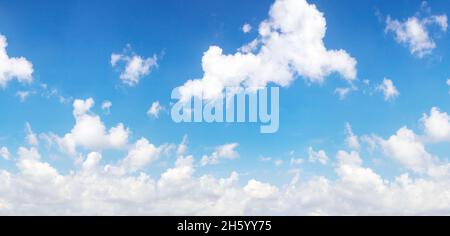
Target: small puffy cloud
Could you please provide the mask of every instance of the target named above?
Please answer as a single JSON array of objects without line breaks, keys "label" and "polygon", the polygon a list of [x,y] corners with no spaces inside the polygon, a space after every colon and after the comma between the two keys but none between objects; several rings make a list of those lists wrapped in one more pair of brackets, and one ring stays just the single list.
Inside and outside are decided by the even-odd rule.
[{"label": "small puffy cloud", "polygon": [[144,138],[139,139],[135,145],[129,150],[128,154],[122,162],[120,166],[128,172],[135,172],[143,169],[149,164],[154,161],[160,156],[161,150]]},{"label": "small puffy cloud", "polygon": [[101,106],[102,110],[107,114],[110,114],[110,110],[112,106],[112,102],[107,100],[103,102]]},{"label": "small puffy cloud", "polygon": [[97,172],[99,168],[99,165],[102,159],[102,155],[100,153],[96,152],[93,152],[89,153],[86,159],[82,164],[82,170],[86,172],[93,173]]},{"label": "small puffy cloud", "polygon": [[434,160],[433,156],[426,151],[425,147],[414,132],[406,127],[402,127],[396,134],[392,136],[387,140],[381,140],[381,146],[386,154],[390,157],[397,161],[405,167],[415,172],[422,174],[427,174],[433,169],[434,165]]},{"label": "small puffy cloud", "polygon": [[5,36],[0,34],[0,87],[5,87],[8,82],[15,79],[21,83],[29,83],[33,80],[32,76],[33,72],[33,67],[32,63],[27,60],[26,58],[22,57],[9,57],[6,49],[8,45],[7,40]]},{"label": "small puffy cloud", "polygon": [[231,160],[235,159],[239,157],[239,153],[235,149],[240,145],[237,143],[230,143],[232,144],[227,144],[217,147],[216,149],[211,155],[207,156],[207,155],[203,156],[201,160],[201,164],[202,166],[219,164],[222,159],[226,159]]},{"label": "small puffy cloud", "polygon": [[308,160],[313,163],[318,162],[322,164],[323,165],[327,165],[329,160],[329,159],[325,151],[324,150],[314,151],[315,150],[311,147],[309,147],[308,150]]},{"label": "small puffy cloud", "polygon": [[425,129],[425,133],[428,138],[433,141],[450,141],[450,117],[447,113],[439,111],[439,108],[433,107],[431,110],[430,115],[424,114],[421,121]]},{"label": "small puffy cloud", "polygon": [[160,101],[155,101],[157,102],[153,102],[149,109],[148,108],[147,115],[150,117],[155,118],[159,118],[159,113],[165,108],[158,102]]},{"label": "small puffy cloud", "polygon": [[121,62],[123,65],[123,70],[120,75],[120,78],[123,83],[129,86],[136,86],[140,81],[144,77],[150,74],[153,68],[158,67],[156,54],[153,57],[145,58],[133,52],[130,46],[125,49],[123,54],[117,54],[113,53],[111,56],[111,60],[110,62],[113,68],[117,68]]},{"label": "small puffy cloud", "polygon": [[406,46],[407,46],[411,54],[418,57],[418,58],[422,58],[427,55],[431,54],[434,49],[436,48],[436,44],[434,40],[430,31],[430,26],[437,25],[442,32],[446,32],[448,27],[447,15],[432,15],[427,17],[421,18],[417,16],[410,17],[404,21],[399,20],[395,20],[388,16],[386,20],[386,26],[385,31],[394,33],[395,39],[397,42]]},{"label": "small puffy cloud", "polygon": [[9,160],[10,158],[10,153],[7,147],[1,147],[0,150],[0,157],[1,157],[6,160]]},{"label": "small puffy cloud", "polygon": [[359,138],[353,132],[351,125],[348,122],[346,125],[346,140],[345,140],[348,147],[349,147],[352,149],[356,150],[360,148]]},{"label": "small puffy cloud", "polygon": [[389,79],[385,78],[384,78],[383,82],[379,85],[377,86],[376,90],[382,92],[386,101],[391,101],[397,98],[400,94],[399,92],[393,83],[393,81]]},{"label": "small puffy cloud", "polygon": [[75,120],[75,125],[72,130],[61,138],[57,137],[57,141],[61,149],[75,156],[77,147],[81,147],[93,151],[98,151],[106,149],[122,149],[127,145],[130,132],[121,122],[116,127],[112,127],[107,131],[105,126],[100,117],[94,114],[91,114],[90,110],[94,105],[94,99],[90,98],[85,100],[76,99],[73,104],[73,112]]},{"label": "small puffy cloud", "polygon": [[95,103],[93,99],[94,98],[89,98],[85,100],[80,99],[76,99],[73,104],[73,115],[76,117],[84,115],[93,107]]},{"label": "small puffy cloud", "polygon": [[252,29],[251,25],[247,23],[242,26],[242,31],[245,33],[249,33]]},{"label": "small puffy cloud", "polygon": [[356,67],[357,61],[344,50],[328,50],[323,41],[326,33],[326,20],[323,13],[319,11],[315,5],[309,3],[305,0],[276,0],[269,12],[269,18],[261,22],[259,29],[259,36],[233,54],[224,54],[223,49],[217,46],[211,46],[204,54],[202,59],[203,77],[199,79],[187,81],[180,89],[181,98],[187,99],[193,96],[202,96],[206,99],[214,99],[220,96],[225,87],[238,87],[242,85],[249,88],[262,87],[270,83],[286,87],[290,85],[297,77],[302,77],[308,81],[321,83],[330,75],[334,73],[340,75],[348,82],[355,80],[357,75]]}]

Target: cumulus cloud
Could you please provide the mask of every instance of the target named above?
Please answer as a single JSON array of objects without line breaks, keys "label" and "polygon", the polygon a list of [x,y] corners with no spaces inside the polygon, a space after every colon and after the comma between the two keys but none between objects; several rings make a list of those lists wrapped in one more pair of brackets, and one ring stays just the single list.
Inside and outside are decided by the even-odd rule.
[{"label": "cumulus cloud", "polygon": [[[145,168],[157,159],[163,147],[156,147],[143,137],[130,146],[126,155],[115,164],[103,163],[102,152],[89,152],[75,169],[64,174],[43,159],[37,147],[19,147],[17,153],[18,159],[14,161],[17,167],[17,174],[0,169],[0,215],[179,215],[446,215],[450,214],[449,164],[428,152],[422,139],[410,129],[405,127],[386,139],[378,137],[373,139],[388,157],[395,160],[405,168],[403,173],[392,179],[386,179],[372,169],[366,166],[360,152],[339,150],[332,166],[336,175],[335,179],[319,176],[305,177],[301,176],[301,171],[293,170],[289,172],[294,175],[289,183],[280,187],[251,178],[249,182],[242,182],[239,173],[232,171],[228,177],[218,178],[210,174],[197,175],[194,156],[186,156],[186,151],[177,157],[174,165],[162,171],[160,176],[154,178],[143,172]],[[222,157],[237,157],[236,145],[228,144],[217,148],[211,156]],[[75,114],[81,115],[89,110],[93,103],[88,100],[79,100]],[[436,107],[427,118],[437,114],[442,115]],[[312,152],[315,156],[326,156],[325,152]],[[187,146],[187,139],[182,142]]]},{"label": "cumulus cloud", "polygon": [[111,128],[107,131],[105,126],[100,117],[90,112],[95,103],[93,99],[90,98],[85,100],[76,99],[73,104],[73,113],[75,120],[75,125],[70,132],[61,137],[57,137],[55,138],[61,149],[70,154],[75,155],[77,152],[77,148],[80,147],[93,151],[99,151],[107,149],[122,149],[127,145],[130,132],[121,122],[116,126]]},{"label": "cumulus cloud", "polygon": [[422,119],[422,123],[425,129],[425,133],[430,140],[435,141],[450,141],[450,116],[446,113],[441,111],[436,106],[431,109],[430,115],[424,114]]},{"label": "cumulus cloud", "polygon": [[239,153],[235,149],[240,145],[237,143],[230,143],[232,144],[227,144],[217,147],[215,151],[210,155],[206,155],[202,157],[201,161],[201,165],[203,166],[210,165],[214,165],[219,164],[222,159],[226,159],[231,160],[235,159],[239,157]]},{"label": "cumulus cloud", "polygon": [[147,115],[150,117],[155,118],[159,118],[159,113],[165,108],[158,102],[160,101],[155,101],[157,102],[153,102],[149,109],[148,108]]},{"label": "cumulus cloud", "polygon": [[395,86],[392,80],[385,78],[384,78],[383,82],[379,85],[377,86],[376,90],[382,92],[386,101],[391,101],[397,98],[400,94],[396,87]]},{"label": "cumulus cloud", "polygon": [[157,159],[161,153],[161,149],[152,144],[145,138],[141,138],[141,139],[137,141],[135,145],[129,150],[128,154],[122,162],[120,166],[129,172],[135,172],[143,169],[149,164]]},{"label": "cumulus cloud", "polygon": [[118,54],[114,53],[111,56],[111,64],[113,68],[117,68],[121,62],[123,65],[123,70],[120,75],[120,78],[123,83],[129,86],[136,86],[140,81],[144,77],[150,74],[153,69],[158,66],[157,59],[156,55],[148,58],[145,58],[133,52],[130,46],[127,47],[122,54]]},{"label": "cumulus cloud", "polygon": [[186,99],[190,97],[203,95],[205,99],[213,99],[219,96],[225,87],[236,87],[243,86],[252,88],[259,87],[272,83],[282,86],[288,86],[298,75],[311,82],[321,82],[332,73],[337,73],[349,82],[356,79],[356,60],[343,50],[328,50],[323,42],[326,32],[326,21],[323,15],[314,4],[310,4],[305,0],[277,0],[272,6],[269,13],[269,18],[261,23],[259,27],[259,36],[249,44],[244,46],[234,54],[224,54],[223,49],[217,46],[212,46],[204,54],[202,61],[203,77],[199,79],[187,81],[180,89],[181,97]]},{"label": "cumulus cloud", "polygon": [[6,160],[9,160],[10,158],[10,153],[7,147],[1,147],[0,150],[0,157],[1,157]]},{"label": "cumulus cloud", "polygon": [[32,63],[23,57],[10,57],[8,54],[6,49],[8,45],[7,40],[5,36],[0,34],[0,87],[5,87],[9,81],[13,80],[17,80],[21,83],[29,83],[33,80],[32,76],[33,72],[33,67]]},{"label": "cumulus cloud", "polygon": [[430,32],[430,26],[437,25],[442,32],[446,32],[448,27],[447,15],[434,15],[422,18],[416,16],[410,17],[404,21],[399,20],[395,20],[388,16],[386,20],[386,26],[385,30],[387,33],[392,32],[394,35],[397,42],[406,46],[407,46],[411,54],[420,58],[422,58],[427,55],[431,54],[434,49],[436,48],[436,44]]},{"label": "cumulus cloud", "polygon": [[251,25],[247,23],[242,26],[242,31],[245,33],[249,33],[252,29]]},{"label": "cumulus cloud", "polygon": [[423,174],[428,172],[433,165],[434,159],[431,154],[429,154],[422,143],[414,132],[406,127],[403,127],[394,135],[389,138],[388,140],[382,141],[381,145],[386,154],[394,159],[400,163],[407,168],[415,172]]},{"label": "cumulus cloud", "polygon": [[314,151],[315,150],[311,147],[309,147],[308,150],[308,160],[313,163],[318,162],[322,164],[323,165],[327,165],[329,160],[329,158],[324,150]]}]

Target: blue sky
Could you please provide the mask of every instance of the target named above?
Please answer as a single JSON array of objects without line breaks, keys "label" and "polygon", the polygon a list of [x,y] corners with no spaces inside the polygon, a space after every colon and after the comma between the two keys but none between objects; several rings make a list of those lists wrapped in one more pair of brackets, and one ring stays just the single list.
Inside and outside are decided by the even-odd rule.
[{"label": "blue sky", "polygon": [[[13,79],[0,92],[0,145],[9,149],[13,160],[0,160],[1,168],[12,173],[21,173],[14,160],[21,159],[15,150],[26,145],[25,128],[27,121],[37,135],[50,133],[62,137],[74,127],[73,100],[93,98],[96,104],[91,111],[100,116],[107,130],[121,122],[130,129],[129,145],[144,136],[154,145],[179,144],[186,134],[189,141],[189,152],[197,163],[203,155],[213,153],[219,145],[238,143],[239,159],[223,160],[220,164],[197,168],[196,175],[210,174],[218,178],[227,177],[233,170],[240,174],[239,182],[245,186],[252,178],[281,188],[291,180],[295,171],[300,171],[302,179],[306,180],[322,175],[332,180],[339,179],[334,169],[338,150],[350,150],[346,143],[346,123],[350,124],[353,132],[360,138],[361,147],[358,152],[366,167],[370,168],[387,180],[393,180],[409,169],[388,156],[384,149],[369,150],[362,140],[363,135],[374,135],[385,141],[405,126],[427,139],[421,119],[424,114],[430,114],[432,107],[438,107],[443,113],[450,112],[449,86],[445,82],[450,78],[449,67],[450,48],[448,34],[436,24],[425,27],[436,47],[423,58],[413,54],[408,47],[397,41],[393,32],[386,32],[387,16],[404,23],[410,16],[422,19],[436,15],[444,15],[450,13],[450,4],[445,1],[429,1],[425,7],[421,1],[375,1],[331,0],[307,1],[324,14],[327,25],[326,35],[323,41],[327,49],[343,49],[356,60],[357,79],[352,82],[356,89],[342,99],[334,91],[338,88],[349,88],[350,84],[337,73],[327,76],[323,83],[308,82],[300,75],[288,86],[280,89],[280,130],[274,134],[260,134],[257,124],[175,124],[170,117],[171,90],[192,79],[201,78],[203,74],[201,63],[203,54],[212,45],[220,46],[226,54],[234,54],[237,49],[258,37],[258,25],[266,19],[273,0],[227,1],[223,0],[205,1],[198,0],[190,1],[177,0],[163,1],[100,1],[38,1],[19,0],[15,1],[0,1],[0,33],[8,39],[7,53],[11,57],[24,57],[33,64],[33,82],[24,84]],[[151,72],[141,78],[136,86],[128,86],[120,80],[121,68],[111,66],[111,54],[124,52],[129,44],[131,52],[144,58],[156,56],[158,67],[151,67]],[[37,147],[44,160],[64,175],[78,168],[73,159],[54,145],[50,149],[40,139]],[[179,157],[170,153],[141,170],[154,178],[159,178]],[[450,158],[448,140],[426,143],[427,151],[444,163]],[[386,101],[378,87],[385,78],[393,82],[400,95]],[[104,165],[118,162],[129,150],[102,150]],[[316,151],[324,150],[330,159],[327,165],[309,161],[309,147]],[[164,108],[157,118],[147,116],[147,110],[157,100]],[[101,109],[102,101],[110,101],[112,105],[109,114]],[[23,102],[17,95],[18,90],[31,93]],[[92,151],[80,148],[77,153],[84,158]],[[242,26],[247,23],[253,27],[249,33],[242,32]],[[290,163],[292,158],[304,160],[301,165],[294,166]],[[271,161],[260,161],[270,156]],[[412,171],[411,176],[422,176]],[[60,96],[67,100],[61,103]],[[54,95],[47,96],[54,89]]]}]

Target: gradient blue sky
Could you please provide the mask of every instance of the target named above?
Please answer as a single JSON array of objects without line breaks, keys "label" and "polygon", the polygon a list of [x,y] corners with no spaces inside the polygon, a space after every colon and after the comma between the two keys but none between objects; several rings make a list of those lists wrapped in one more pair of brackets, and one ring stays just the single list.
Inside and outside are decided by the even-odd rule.
[{"label": "gradient blue sky", "polygon": [[[26,85],[13,81],[0,91],[0,146],[8,147],[14,157],[16,148],[24,145],[25,125],[28,121],[36,134],[51,132],[63,137],[73,127],[72,102],[62,103],[55,97],[41,96],[40,84],[44,83],[66,98],[79,99],[93,98],[96,104],[92,111],[101,116],[107,128],[122,122],[132,131],[131,143],[144,136],[157,146],[167,143],[180,143],[184,135],[189,136],[189,150],[198,160],[203,154],[213,152],[215,147],[227,143],[239,143],[240,158],[196,170],[198,174],[209,173],[219,177],[228,176],[232,170],[243,174],[240,180],[244,183],[253,178],[276,185],[282,185],[292,178],[290,161],[292,157],[305,159],[305,163],[298,167],[304,178],[321,175],[334,179],[335,175],[331,167],[308,162],[308,147],[326,151],[332,162],[337,151],[345,148],[345,124],[350,123],[356,135],[375,134],[385,139],[396,133],[403,125],[415,131],[422,129],[419,119],[433,107],[438,107],[443,111],[450,111],[449,87],[445,84],[449,77],[450,47],[448,35],[444,33],[430,32],[437,46],[430,55],[420,58],[413,56],[406,47],[396,42],[392,33],[385,33],[387,15],[402,21],[420,12],[421,0],[401,0],[393,2],[388,0],[363,1],[345,0],[310,0],[324,15],[327,21],[327,31],[324,41],[328,49],[343,49],[357,60],[358,77],[355,83],[358,88],[342,100],[335,92],[335,88],[346,87],[347,82],[332,74],[323,84],[308,83],[298,78],[288,87],[280,89],[280,130],[275,134],[260,134],[257,124],[175,124],[169,115],[172,89],[202,75],[201,61],[203,54],[213,44],[223,48],[225,53],[234,53],[236,49],[256,38],[259,23],[267,18],[269,8],[274,2],[270,0],[248,0],[244,1],[216,0],[212,1],[196,0],[145,1],[141,0],[43,1],[18,0],[12,1],[0,1],[0,33],[6,36],[9,44],[7,50],[10,56],[22,56],[34,64],[33,83]],[[111,53],[121,53],[128,43],[134,52],[144,57],[158,56],[158,66],[135,87],[126,86],[119,80],[119,72],[110,65]],[[360,152],[365,164],[387,179],[393,179],[405,170],[394,161],[384,158],[381,151],[371,152],[363,148]],[[73,169],[72,160],[57,150],[38,147],[44,159],[63,174]],[[395,100],[388,101],[374,88],[385,78],[392,80],[400,94]],[[148,174],[156,178],[177,159],[169,156],[148,167]],[[447,142],[427,145],[428,151],[444,160],[450,159],[450,147]],[[449,14],[450,5],[447,1],[428,1],[432,14]],[[148,117],[146,113],[150,105],[156,100],[166,107],[158,119]],[[127,151],[104,151],[103,163],[111,163],[120,159]],[[14,163],[0,158],[0,166],[13,173],[17,171]],[[16,95],[17,91],[38,91],[22,103]],[[110,100],[113,105],[109,115],[101,111],[101,102]],[[283,165],[276,167],[273,162],[262,162],[260,157],[270,157],[274,160],[284,160]],[[244,34],[241,29],[246,22],[254,28],[250,33]],[[369,86],[363,84],[364,79],[371,81]]]}]

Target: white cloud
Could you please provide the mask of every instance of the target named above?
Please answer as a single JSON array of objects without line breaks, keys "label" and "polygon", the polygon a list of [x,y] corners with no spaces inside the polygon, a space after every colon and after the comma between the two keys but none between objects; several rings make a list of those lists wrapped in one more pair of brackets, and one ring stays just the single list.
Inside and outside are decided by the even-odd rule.
[{"label": "white cloud", "polygon": [[222,159],[226,159],[231,160],[235,159],[239,157],[239,153],[235,149],[240,145],[237,143],[230,143],[232,144],[227,144],[217,147],[216,149],[211,155],[207,156],[207,155],[203,156],[201,160],[201,164],[202,166],[219,164]]},{"label": "white cloud", "polygon": [[378,85],[376,89],[384,94],[384,99],[387,101],[391,101],[397,98],[400,94],[399,92],[393,83],[392,80],[390,80],[386,78],[384,78],[383,82],[379,85]]},{"label": "white cloud", "polygon": [[434,166],[434,157],[426,151],[425,147],[414,132],[406,127],[402,127],[396,134],[392,136],[387,140],[382,140],[381,145],[385,153],[392,158],[397,161],[405,167],[413,171],[422,174],[430,173],[429,172]]},{"label": "white cloud", "polygon": [[[196,175],[195,159],[191,156],[179,156],[174,166],[164,170],[159,177],[154,178],[144,173],[137,173],[156,160],[163,147],[156,147],[143,137],[128,148],[128,154],[114,164],[102,164],[103,158],[101,152],[90,152],[83,161],[72,170],[64,174],[45,161],[36,147],[26,148],[21,146],[17,152],[18,159],[14,160],[18,170],[17,174],[0,169],[0,215],[7,215],[446,215],[450,214],[450,168],[448,163],[428,153],[422,139],[408,128],[401,128],[398,132],[385,140],[381,138],[373,138],[384,151],[387,156],[396,160],[406,168],[404,173],[392,179],[385,179],[373,170],[364,166],[364,160],[357,151],[348,152],[341,150],[336,153],[336,161],[333,166],[337,179],[331,179],[321,176],[303,177],[300,170],[292,170],[288,172],[295,175],[290,182],[280,187],[251,178],[247,183],[240,184],[239,174],[235,172],[224,178],[217,178],[210,174]],[[235,150],[238,144],[228,144],[217,148],[211,156],[230,158],[235,158],[239,155]],[[95,102],[88,100],[77,100],[74,112],[78,116],[92,115],[87,114]],[[435,116],[444,116],[436,107],[430,114],[421,120],[428,120]],[[325,151],[314,152],[311,147],[310,151],[317,161],[326,155]],[[6,148],[1,148],[0,152],[5,153]]]},{"label": "white cloud", "polygon": [[7,40],[5,36],[0,34],[0,87],[5,87],[8,82],[15,79],[21,83],[28,83],[32,82],[33,67],[32,63],[27,60],[26,58],[22,57],[9,57],[8,53],[7,53],[6,49],[8,45]]},{"label": "white cloud", "polygon": [[245,33],[249,33],[252,29],[251,25],[247,23],[242,26],[242,31]]},{"label": "white cloud", "polygon": [[27,122],[25,126],[26,136],[26,140],[29,145],[33,146],[37,146],[39,144],[37,136],[33,131],[30,124]]},{"label": "white cloud", "polygon": [[439,26],[439,27],[442,32],[446,32],[448,27],[447,16],[445,15],[433,15],[428,17],[420,18],[416,16],[410,17],[406,21],[394,20],[388,15],[386,22],[387,25],[385,31],[388,32],[393,32],[395,36],[395,40],[399,43],[404,45],[408,47],[411,54],[420,58],[422,58],[427,55],[431,54],[434,49],[436,48],[436,44],[430,33],[430,26],[435,25]]},{"label": "white cloud", "polygon": [[242,188],[239,184],[239,176],[235,171],[227,178],[216,178],[210,175],[195,176],[194,160],[191,156],[178,158],[174,167],[165,170],[158,179],[154,179],[143,173],[136,175],[128,175],[124,173],[116,175],[108,174],[100,163],[102,158],[100,153],[90,153],[79,170],[66,175],[61,174],[47,163],[41,161],[41,157],[36,149],[20,148],[18,154],[20,158],[17,162],[19,173],[15,174],[0,170],[0,192],[3,204],[0,208],[0,214],[5,215],[158,215],[434,215],[446,215],[450,213],[450,203],[448,185],[450,181],[446,179],[412,178],[407,174],[403,174],[392,180],[386,180],[369,168],[363,167],[363,162],[358,152],[338,151],[335,172],[339,178],[332,180],[322,177],[293,181],[281,188],[253,179],[247,182]]},{"label": "white cloud", "polygon": [[9,160],[10,158],[10,153],[7,147],[1,147],[0,150],[0,157],[1,157],[6,160]]},{"label": "white cloud", "polygon": [[274,197],[276,196],[278,192],[277,188],[271,185],[264,183],[258,181],[253,179],[249,181],[247,185],[244,187],[244,191],[251,197],[257,199],[265,199],[269,198]]},{"label": "white cloud", "polygon": [[155,103],[154,101],[147,112],[148,117],[159,118],[159,114],[163,109],[164,111],[164,107],[158,102],[160,101],[156,101]]},{"label": "white cloud", "polygon": [[424,114],[421,122],[423,123],[427,137],[433,141],[450,141],[450,117],[447,113],[439,111],[439,108],[433,107],[431,110],[430,115]]},{"label": "white cloud", "polygon": [[112,106],[112,102],[107,100],[103,102],[101,107],[103,111],[105,111],[106,114],[110,114],[110,110]]},{"label": "white cloud", "polygon": [[360,147],[359,138],[353,133],[351,125],[348,122],[346,125],[346,140],[345,140],[348,147],[352,148],[350,149],[358,150]]},{"label": "white cloud", "polygon": [[137,141],[135,145],[131,148],[128,154],[122,162],[121,167],[130,172],[135,172],[144,168],[149,164],[154,161],[160,156],[161,150],[152,144],[145,138],[141,138],[141,139]]},{"label": "white cloud", "polygon": [[115,127],[113,127],[107,131],[105,126],[98,115],[91,114],[90,110],[94,105],[94,100],[90,98],[86,100],[82,100],[78,99],[74,101],[73,106],[74,107],[73,112],[76,123],[72,130],[61,138],[56,137],[58,143],[62,150],[75,156],[77,147],[82,147],[88,150],[95,151],[99,151],[107,149],[122,149],[127,145],[130,132],[121,122]]},{"label": "white cloud", "polygon": [[[15,162],[18,168],[17,174],[0,169],[0,215],[7,215],[446,215],[450,214],[449,165],[428,153],[418,136],[413,131],[403,128],[386,140],[381,139],[377,140],[386,154],[407,168],[405,173],[390,180],[384,178],[370,168],[364,167],[364,160],[357,151],[348,152],[341,150],[337,152],[334,165],[335,179],[318,176],[300,178],[301,171],[293,170],[288,172],[295,175],[290,183],[278,187],[268,183],[253,179],[241,185],[238,173],[232,171],[229,177],[217,178],[210,174],[196,175],[195,159],[191,156],[179,156],[173,166],[163,171],[159,178],[154,178],[144,173],[134,173],[143,169],[157,158],[159,149],[143,138],[130,147],[127,155],[114,166],[102,163],[102,154],[98,152],[90,152],[78,168],[64,175],[48,163],[44,162],[36,147],[28,148],[20,147],[17,152],[18,158]],[[233,145],[225,145],[218,148],[213,155],[220,156],[236,156]],[[113,167],[127,169],[124,171],[112,171]],[[428,176],[414,175],[409,175],[410,171]],[[313,154],[325,156],[324,152]]]},{"label": "white cloud", "polygon": [[124,65],[124,68],[120,75],[120,79],[121,79],[123,83],[129,86],[136,86],[140,81],[144,77],[150,74],[153,68],[158,67],[156,54],[153,57],[145,58],[142,57],[133,52],[130,46],[127,46],[123,54],[117,54],[113,53],[111,56],[111,64],[113,68],[117,67],[121,61]]},{"label": "white cloud", "polygon": [[312,4],[308,4],[306,0],[277,0],[271,8],[269,13],[270,17],[259,25],[259,37],[234,54],[224,54],[222,48],[213,45],[203,54],[202,65],[204,73],[201,79],[187,81],[180,89],[181,97],[186,99],[192,96],[199,96],[202,92],[205,99],[213,99],[220,95],[225,87],[237,87],[241,85],[248,87],[262,87],[269,83],[274,83],[281,86],[288,86],[298,75],[312,82],[321,82],[332,73],[338,73],[348,81],[356,80],[356,60],[343,50],[328,50],[325,46],[323,41],[326,31],[326,21],[322,13]]},{"label": "white cloud", "polygon": [[329,159],[325,151],[324,150],[320,150],[316,152],[312,147],[309,147],[308,150],[308,160],[313,163],[318,162],[324,165],[327,165],[329,160]]}]

